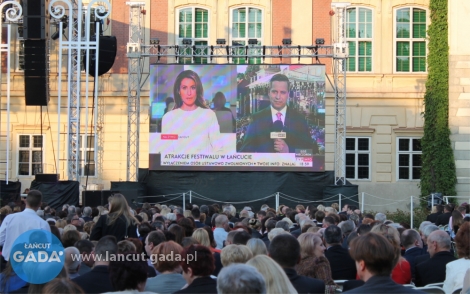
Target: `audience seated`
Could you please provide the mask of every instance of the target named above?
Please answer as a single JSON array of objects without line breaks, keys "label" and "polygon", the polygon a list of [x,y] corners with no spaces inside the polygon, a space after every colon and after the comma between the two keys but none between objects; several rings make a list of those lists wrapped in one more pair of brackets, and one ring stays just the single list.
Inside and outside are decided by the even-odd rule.
[{"label": "audience seated", "polygon": [[248,261],[247,264],[248,265],[254,266],[263,277],[265,281],[266,287],[266,293],[297,293],[297,291],[294,287],[283,269],[271,258],[266,255],[258,255]]},{"label": "audience seated", "polygon": [[408,229],[403,232],[401,238],[401,243],[405,249],[405,252],[403,256],[409,263],[411,269],[412,279],[416,278],[415,277],[415,269],[416,263],[415,258],[422,255],[426,253],[423,250],[423,243],[421,238],[418,232],[412,229]]},{"label": "audience seated", "polygon": [[233,264],[228,267],[224,267],[217,278],[217,293],[221,294],[238,293],[242,294],[247,293],[258,293],[262,294],[269,293],[275,293],[273,292],[267,292],[265,281],[262,275],[253,267],[249,265],[241,264]]},{"label": "audience seated", "polygon": [[356,278],[356,266],[354,262],[350,256],[347,249],[342,247],[342,233],[341,229],[337,226],[330,226],[324,230],[324,239],[326,246],[325,256],[328,260],[331,266],[332,276],[334,280],[348,280]]},{"label": "audience seated", "polygon": [[457,233],[455,238],[456,248],[459,259],[451,262],[447,263],[446,268],[446,277],[444,283],[443,288],[446,293],[452,293],[456,290],[462,288],[463,284],[464,276],[467,270],[470,269],[470,222],[464,222]]},{"label": "audience seated", "polygon": [[75,243],[75,247],[79,250],[81,258],[81,262],[80,267],[78,273],[80,275],[82,275],[90,271],[93,266],[94,262],[93,256],[92,253],[94,249],[94,246],[92,242],[88,240],[80,240]]},{"label": "audience seated", "polygon": [[223,266],[226,267],[234,263],[245,263],[250,259],[254,256],[253,255],[251,251],[247,246],[243,245],[230,244],[222,249],[221,256],[221,261]]},{"label": "audience seated", "polygon": [[111,261],[109,265],[109,279],[113,288],[117,292],[107,292],[110,293],[122,293],[122,291],[146,293],[153,293],[151,292],[144,292],[145,287],[147,279],[147,265],[145,261],[140,259],[138,254],[135,252],[128,252],[124,253],[123,252],[124,258],[115,261]]},{"label": "audience seated", "polygon": [[47,283],[44,287],[42,291],[43,294],[80,294],[84,293],[83,289],[74,282],[67,278],[56,278],[51,281]]}]

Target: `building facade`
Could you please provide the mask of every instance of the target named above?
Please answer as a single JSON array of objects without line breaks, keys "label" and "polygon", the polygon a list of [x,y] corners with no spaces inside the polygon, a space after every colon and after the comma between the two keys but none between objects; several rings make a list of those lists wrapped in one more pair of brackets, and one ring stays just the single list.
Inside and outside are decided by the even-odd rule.
[{"label": "building facade", "polygon": [[[426,31],[430,23],[429,0],[352,0],[346,17],[346,35],[349,46],[349,56],[347,64],[347,113],[346,174],[349,181],[359,186],[359,192],[366,194],[366,209],[379,210],[410,207],[409,196],[420,196],[419,183],[421,164],[421,151],[420,140],[423,135],[423,100],[427,76],[426,67],[427,40]],[[145,0],[145,9],[142,13],[144,38],[147,45],[150,39],[158,38],[160,44],[181,45],[183,39],[191,39],[194,45],[215,45],[217,39],[225,39],[228,44],[247,44],[248,39],[256,39],[260,45],[281,45],[284,38],[290,38],[293,45],[312,45],[317,38],[323,38],[326,44],[332,44],[335,27],[330,1],[298,0]],[[67,121],[66,111],[62,111],[59,125],[57,93],[58,51],[56,42],[50,40],[50,79],[51,99],[47,107],[25,106],[21,51],[21,39],[16,30],[14,56],[9,65],[12,70],[11,142],[2,136],[0,153],[3,160],[9,159],[9,164],[0,163],[0,172],[9,172],[9,180],[20,180],[27,188],[37,172],[60,174],[61,179],[66,179]],[[109,20],[104,22],[104,34],[117,36],[118,53],[112,70],[99,78],[99,95],[102,102],[104,120],[99,129],[99,140],[88,131],[90,118],[82,114],[81,127],[83,138],[80,148],[81,184],[92,184],[108,189],[111,181],[126,180],[127,144],[127,68],[126,46],[129,36],[129,8],[124,1],[111,1],[112,10]],[[469,195],[470,145],[469,97],[465,90],[470,84],[467,73],[470,69],[469,44],[464,45],[458,35],[458,29],[468,23],[465,13],[469,8],[464,0],[449,1],[450,14],[460,16],[449,18],[451,56],[450,121],[458,174],[457,192],[461,195]],[[149,86],[147,81],[141,91],[140,136],[140,168],[148,167]],[[326,170],[334,170],[334,97],[331,85],[327,85],[326,112]],[[327,67],[327,75],[332,76],[331,59],[320,59]],[[145,59],[144,79],[149,70],[149,65],[157,60]],[[5,111],[2,110],[2,130],[6,130]],[[267,59],[265,63],[281,63],[276,59]],[[301,63],[314,63],[316,60],[302,60]],[[60,107],[67,108],[64,98]],[[296,59],[281,62],[298,63]],[[66,87],[62,86],[62,93],[66,96]],[[55,163],[59,155],[59,166]],[[8,143],[10,152],[5,151]],[[5,91],[5,80],[2,85]]]}]

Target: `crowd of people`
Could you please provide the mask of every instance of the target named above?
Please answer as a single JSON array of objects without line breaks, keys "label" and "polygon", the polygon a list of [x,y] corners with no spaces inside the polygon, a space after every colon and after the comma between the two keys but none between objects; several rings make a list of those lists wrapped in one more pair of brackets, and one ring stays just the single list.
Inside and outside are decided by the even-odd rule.
[{"label": "crowd of people", "polygon": [[[119,193],[111,196],[106,206],[80,208],[68,204],[56,210],[43,203],[41,192],[33,190],[27,194],[23,209],[13,204],[0,208],[0,237],[2,269],[0,276],[0,293],[7,293],[293,293],[334,293],[339,289],[348,293],[421,293],[418,287],[439,283],[446,293],[453,293],[462,289],[462,293],[470,293],[470,221],[469,204],[437,206],[418,230],[410,229],[408,224],[392,222],[382,212],[374,215],[361,212],[357,207],[346,205],[340,208],[336,202],[330,206],[305,207],[300,204],[292,208],[281,204],[277,209],[264,205],[258,210],[248,206],[239,211],[232,205],[205,205],[185,204],[186,211],[177,206],[145,203],[141,208],[134,210],[129,207],[125,197]],[[56,278],[44,284],[26,283],[15,274],[9,259],[14,240],[25,231],[39,229],[50,231],[63,243],[65,258],[64,268]],[[110,255],[124,258],[109,259]]]}]

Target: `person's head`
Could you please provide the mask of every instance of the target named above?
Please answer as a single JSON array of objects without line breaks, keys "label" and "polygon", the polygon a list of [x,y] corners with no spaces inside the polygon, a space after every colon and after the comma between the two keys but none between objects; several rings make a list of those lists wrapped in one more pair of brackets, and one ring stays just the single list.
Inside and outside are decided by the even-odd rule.
[{"label": "person's head", "polygon": [[325,229],[323,236],[324,236],[325,243],[331,246],[332,245],[334,245],[341,244],[342,240],[342,232],[340,228],[338,226],[332,225]]},{"label": "person's head", "polygon": [[82,258],[82,263],[86,264],[87,266],[92,267],[94,262],[93,258],[90,258],[92,253],[94,249],[94,246],[92,242],[88,240],[78,240],[74,245],[79,251],[80,254]]},{"label": "person's head", "polygon": [[324,256],[324,252],[326,249],[321,239],[319,234],[315,233],[308,233],[308,232],[300,235],[297,239],[300,245],[301,249],[301,258],[310,257],[308,256],[319,257]]},{"label": "person's head", "polygon": [[271,258],[265,255],[258,255],[249,260],[246,264],[255,267],[258,271],[264,277],[266,284],[266,293],[297,293],[282,267]]},{"label": "person's head", "polygon": [[284,229],[279,228],[275,228],[271,230],[268,234],[268,238],[271,242],[276,236],[283,234],[290,234],[290,233],[285,231]]},{"label": "person's head", "polygon": [[321,210],[318,210],[315,214],[315,219],[318,221],[316,222],[322,223],[325,216],[325,212]]},{"label": "person's head", "polygon": [[191,284],[194,279],[200,277],[206,277],[211,275],[215,268],[215,264],[213,255],[209,248],[201,245],[191,245],[183,250],[181,255],[186,257],[186,261],[181,261],[180,264],[183,270],[183,276],[187,283]]},{"label": "person's head", "polygon": [[393,269],[396,263],[395,249],[387,239],[381,235],[371,232],[364,235],[354,238],[351,243],[349,252],[352,259],[356,261],[356,265],[357,273],[360,279],[365,280],[372,276],[390,276]]},{"label": "person's head", "polygon": [[463,222],[463,217],[461,212],[457,210],[454,210],[452,213],[452,229],[455,233],[457,231]]},{"label": "person's head", "polygon": [[195,220],[199,220],[201,215],[201,213],[199,209],[200,208],[193,208],[191,211],[191,215]]},{"label": "person's head", "polygon": [[159,231],[151,231],[147,236],[145,240],[145,250],[148,256],[149,254],[149,257],[154,247],[158,246],[161,243],[167,240],[163,232]]},{"label": "person's head", "polygon": [[186,236],[185,234],[185,230],[182,226],[175,224],[174,224],[170,226],[168,230],[170,232],[175,235],[175,240],[173,240],[179,244],[181,244],[182,239]]},{"label": "person's head", "polygon": [[428,247],[428,251],[430,255],[430,257],[432,257],[437,253],[443,251],[449,251],[451,246],[451,241],[450,237],[447,232],[440,230],[438,230],[433,232],[429,235],[427,239]]},{"label": "person's head", "polygon": [[297,213],[305,213],[305,208],[304,206],[299,204],[300,205],[297,205],[295,209]]},{"label": "person's head", "polygon": [[348,235],[355,229],[355,225],[353,221],[351,220],[341,222],[338,226],[340,227],[343,234],[344,235]]},{"label": "person's head", "polygon": [[248,247],[244,245],[240,245],[230,244],[222,249],[220,256],[221,258],[221,262],[224,267],[234,263],[246,263],[249,259],[253,257],[253,255],[251,251]]},{"label": "person's head", "polygon": [[414,247],[417,247],[422,248],[423,246],[422,240],[418,232],[412,229],[407,229],[402,233],[401,240],[402,245],[407,249]]},{"label": "person's head", "polygon": [[123,254],[125,258],[117,258],[116,261],[111,261],[109,265],[109,278],[113,287],[115,291],[134,290],[138,290],[140,293],[144,290],[147,278],[147,273],[148,267],[147,262],[142,259],[137,253],[133,252],[127,252]]},{"label": "person's head", "polygon": [[464,222],[461,226],[457,233],[455,238],[456,248],[457,253],[460,259],[461,258],[470,259],[470,241],[469,243],[470,237],[470,222]]},{"label": "person's head", "polygon": [[238,293],[258,293],[262,294],[267,293],[272,293],[266,291],[266,287],[265,280],[261,274],[257,270],[257,269],[249,265],[241,264],[234,264],[227,267],[222,268],[217,278],[217,292],[221,294]]},{"label": "person's head", "polygon": [[80,254],[79,250],[75,247],[71,246],[64,249],[65,261],[65,266],[67,270],[68,274],[74,274],[78,272],[80,265],[81,261]]},{"label": "person's head", "polygon": [[233,244],[244,245],[250,240],[252,236],[247,232],[244,229],[243,231],[239,231],[234,235],[233,240]]},{"label": "person's head", "polygon": [[189,108],[197,106],[203,108],[207,108],[204,98],[204,92],[203,88],[202,83],[197,73],[191,70],[185,70],[180,73],[176,78],[173,91],[174,93],[175,104],[174,109],[190,107]]},{"label": "person's head", "polygon": [[177,256],[181,254],[183,250],[183,247],[177,243],[173,241],[168,241],[161,243],[152,250],[151,260],[156,270],[161,273],[166,272],[173,272],[178,271],[181,269],[179,260],[178,262],[176,258],[157,258],[163,256],[171,256],[169,255]]},{"label": "person's head", "polygon": [[400,239],[400,235],[397,229],[389,225],[379,224],[373,227],[372,226],[371,232],[381,235],[386,238],[393,247],[395,251],[395,258],[394,262],[396,263],[401,255]]},{"label": "person's head", "polygon": [[287,221],[282,220],[277,222],[275,227],[278,228],[280,228],[288,232],[289,232],[290,225],[289,224]]},{"label": "person's head", "polygon": [[226,98],[224,94],[221,92],[217,92],[214,97],[212,103],[213,101],[214,106],[214,110],[219,110],[223,108],[226,102]]},{"label": "person's head", "polygon": [[286,105],[289,97],[289,92],[290,84],[289,80],[286,75],[280,74],[276,74],[271,78],[270,83],[269,95],[271,104],[273,108],[279,111],[283,109]]},{"label": "person's head", "polygon": [[77,241],[81,240],[81,238],[80,233],[76,230],[67,230],[66,232],[65,230],[61,238],[62,245],[66,248],[74,245]]},{"label": "person's head", "polygon": [[448,204],[444,206],[444,211],[445,213],[449,213],[453,211],[453,209],[452,205]]},{"label": "person's head", "polygon": [[136,247],[131,241],[127,240],[122,240],[117,243],[118,247],[118,254],[128,252],[136,252]]},{"label": "person's head", "polygon": [[211,247],[211,244],[208,232],[204,229],[203,228],[199,228],[195,230],[192,235],[193,238],[198,241],[198,243],[202,245],[207,247]]},{"label": "person's head", "polygon": [[227,216],[223,214],[219,214],[215,219],[215,224],[216,228],[222,228],[227,229],[228,227],[228,221],[229,223]]},{"label": "person's head", "polygon": [[117,242],[115,237],[110,235],[109,235],[102,237],[95,246],[94,255],[99,257],[95,260],[95,266],[99,263],[105,265],[109,264],[109,261],[106,261],[106,256],[110,256],[115,255],[117,254],[118,250]]},{"label": "person's head", "polygon": [[110,197],[109,205],[110,205],[108,217],[108,225],[112,225],[119,217],[124,216],[124,217],[126,221],[126,225],[127,227],[132,224],[136,223],[136,219],[134,217],[131,213],[126,199],[124,195],[118,193]]},{"label": "person's head", "polygon": [[272,240],[268,249],[268,253],[270,257],[278,263],[281,267],[286,268],[294,268],[296,264],[300,261],[300,245],[298,241],[295,237],[290,234],[283,234],[277,236]]},{"label": "person's head", "polygon": [[251,238],[247,243],[246,245],[251,251],[253,255],[253,256],[262,255],[267,255],[267,249],[266,245],[261,239],[257,238]]},{"label": "person's head", "polygon": [[382,223],[384,223],[386,220],[386,215],[382,213],[377,213],[375,216],[375,221]]},{"label": "person's head", "polygon": [[278,222],[274,219],[268,219],[265,224],[266,230],[269,232],[276,227],[276,223]]},{"label": "person's head", "polygon": [[428,241],[427,240],[430,234],[435,231],[440,230],[438,229],[440,228],[433,224],[432,224],[424,227],[422,233],[422,239],[424,244],[427,244]]},{"label": "person's head", "polygon": [[74,282],[68,278],[64,277],[66,278],[55,278],[44,285],[44,286],[41,293],[46,294],[85,294],[84,290],[78,285]]},{"label": "person's head", "polygon": [[35,210],[39,209],[41,205],[42,199],[42,194],[40,191],[36,190],[31,190],[27,193],[26,202],[26,207]]}]

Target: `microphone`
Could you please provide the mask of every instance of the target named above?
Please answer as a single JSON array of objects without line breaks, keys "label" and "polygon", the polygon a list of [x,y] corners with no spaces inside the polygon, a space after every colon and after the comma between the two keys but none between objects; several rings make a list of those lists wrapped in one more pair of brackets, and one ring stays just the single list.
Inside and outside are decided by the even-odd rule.
[{"label": "microphone", "polygon": [[280,120],[276,120],[273,124],[272,131],[270,134],[270,138],[273,139],[286,139],[286,134],[287,133],[283,132],[284,126],[283,122]]}]

